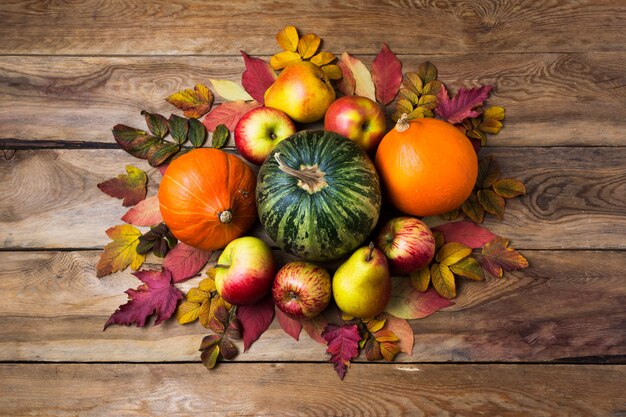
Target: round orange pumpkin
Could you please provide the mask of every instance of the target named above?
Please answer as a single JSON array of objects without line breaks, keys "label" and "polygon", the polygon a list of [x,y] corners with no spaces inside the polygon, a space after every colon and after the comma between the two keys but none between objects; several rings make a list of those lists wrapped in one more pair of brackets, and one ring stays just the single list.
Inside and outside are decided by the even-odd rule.
[{"label": "round orange pumpkin", "polygon": [[235,156],[218,149],[204,148],[194,150],[176,159],[169,165],[161,182],[158,193],[161,214],[165,223],[177,239],[189,245],[206,250],[213,250],[225,247],[232,240],[243,235],[252,225],[257,217],[255,198],[256,177],[250,167]]},{"label": "round orange pumpkin", "polygon": [[471,193],[476,181],[478,170],[477,156],[469,139],[450,123],[430,118],[418,119],[408,122],[404,116],[393,129],[384,137],[377,150],[375,161],[378,172],[384,184],[386,193],[394,206],[406,213],[417,216],[425,216],[445,213],[461,206]]}]

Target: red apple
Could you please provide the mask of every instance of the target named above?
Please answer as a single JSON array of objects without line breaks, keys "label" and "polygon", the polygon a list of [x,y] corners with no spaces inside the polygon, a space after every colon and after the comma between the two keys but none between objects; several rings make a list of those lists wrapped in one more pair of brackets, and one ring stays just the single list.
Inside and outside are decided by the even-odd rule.
[{"label": "red apple", "polygon": [[328,131],[333,131],[351,139],[360,145],[365,151],[369,153],[374,151],[386,133],[386,122],[384,113],[382,107],[375,102],[365,97],[357,96],[344,96],[334,101],[327,110],[324,121],[324,129]]},{"label": "red apple", "polygon": [[234,138],[236,146],[243,157],[249,161],[258,165],[262,164],[267,157],[278,143],[284,139],[296,133],[296,128],[293,122],[285,113],[280,110],[268,107],[258,107],[245,114],[238,122],[234,131]]},{"label": "red apple", "polygon": [[270,291],[275,273],[275,264],[270,247],[260,239],[253,237],[243,237],[232,240],[224,249],[218,260],[215,273],[215,282],[218,293],[228,302],[235,305],[250,304],[259,300]]},{"label": "red apple", "polygon": [[410,217],[398,217],[387,222],[380,231],[376,239],[376,246],[387,256],[392,271],[399,274],[407,274],[420,269],[428,265],[432,260],[435,254],[435,240],[432,232],[428,226],[418,219]]},{"label": "red apple", "polygon": [[278,308],[287,315],[296,319],[309,319],[321,313],[327,306],[331,297],[331,279],[329,273],[323,268],[308,262],[298,261],[286,264],[276,275],[272,288],[273,299]]}]

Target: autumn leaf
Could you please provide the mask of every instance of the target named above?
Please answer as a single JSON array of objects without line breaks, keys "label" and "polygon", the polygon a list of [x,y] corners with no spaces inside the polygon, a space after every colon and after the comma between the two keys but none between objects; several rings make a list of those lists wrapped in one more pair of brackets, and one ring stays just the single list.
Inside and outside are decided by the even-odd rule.
[{"label": "autumn leaf", "polygon": [[496,215],[498,219],[502,219],[504,215],[505,205],[505,199],[498,195],[494,191],[487,189],[482,189],[477,192],[478,203],[479,202],[486,212]]},{"label": "autumn leaf", "polygon": [[126,325],[135,324],[139,327],[143,327],[150,316],[156,315],[155,326],[171,317],[175,310],[179,300],[183,298],[182,294],[173,284],[171,273],[166,270],[155,271],[154,269],[132,273],[144,283],[135,290],[129,288],[126,292],[130,300],[125,304],[119,307],[110,317],[105,324],[104,329],[113,324]]},{"label": "autumn leaf", "polygon": [[409,276],[412,284],[414,288],[421,292],[425,292],[427,290],[431,280],[430,271],[429,266],[425,266],[419,270],[412,272]]},{"label": "autumn leaf", "polygon": [[442,233],[446,242],[458,242],[475,249],[483,246],[490,241],[497,237],[486,228],[479,226],[472,222],[464,221],[459,221],[457,222],[447,223],[433,228],[433,231],[438,231]]},{"label": "autumn leaf", "polygon": [[301,61],[301,57],[298,53],[289,51],[284,51],[274,55],[270,59],[270,63],[271,67],[275,70],[279,70],[284,68],[293,63]]},{"label": "autumn leaf", "polygon": [[151,250],[156,257],[164,257],[170,249],[171,249],[176,245],[177,240],[166,225],[165,223],[161,223],[158,225],[152,226],[150,230],[144,234],[139,238],[139,242],[136,248],[136,252],[139,254],[148,254]]},{"label": "autumn leaf", "polygon": [[260,103],[264,103],[264,95],[266,91],[274,82],[277,77],[270,64],[263,60],[258,58],[251,57],[243,51],[240,51],[243,57],[246,70],[243,72],[241,82],[246,91],[249,93],[252,98]]},{"label": "autumn leaf", "polygon": [[289,25],[284,28],[277,33],[276,38],[279,45],[286,51],[294,52],[298,49],[299,38],[297,30],[294,26]]},{"label": "autumn leaf", "polygon": [[188,137],[193,146],[196,148],[202,147],[206,139],[207,134],[206,129],[202,123],[199,120],[191,118],[193,119],[189,119],[189,128]]},{"label": "autumn leaf", "polygon": [[348,96],[354,95],[356,82],[354,77],[350,69],[346,63],[340,60],[337,65],[340,69],[342,73],[342,77],[337,83],[337,88],[343,95]]},{"label": "autumn leaf", "polygon": [[331,356],[330,362],[334,364],[334,367],[340,378],[343,379],[347,370],[350,365],[350,361],[358,356],[359,352],[359,342],[361,338],[356,324],[345,324],[341,326],[333,324],[328,324],[322,334],[327,343],[327,351]]},{"label": "autumn leaf", "polygon": [[455,274],[472,280],[479,281],[484,280],[484,273],[483,269],[480,264],[475,258],[471,256],[467,256],[467,257],[449,266],[450,270]]},{"label": "autumn leaf", "polygon": [[184,301],[177,307],[176,317],[179,324],[185,324],[193,322],[198,319],[200,315],[202,310],[206,308],[205,304],[210,303],[210,299],[206,299],[203,303],[199,303],[190,301]]},{"label": "autumn leaf", "polygon": [[184,116],[190,118],[200,118],[209,111],[214,100],[214,97],[211,91],[205,86],[201,84],[197,84],[193,89],[185,89],[170,95],[165,100],[174,105],[177,108],[184,111]]},{"label": "autumn leaf", "polygon": [[419,65],[417,70],[417,74],[422,80],[424,84],[427,84],[438,79],[438,71],[436,67],[431,63],[427,61]]},{"label": "autumn leaf", "polygon": [[392,293],[390,301],[386,307],[385,312],[397,317],[405,319],[416,319],[426,317],[442,308],[449,307],[452,303],[448,300],[439,296],[432,288],[424,292],[420,292],[412,286],[410,279],[403,277],[392,277]]},{"label": "autumn leaf", "polygon": [[388,47],[384,42],[382,48],[373,61],[371,75],[375,86],[376,100],[384,106],[393,101],[401,85],[403,76],[402,75],[401,63],[394,53]]},{"label": "autumn leaf", "polygon": [[385,328],[394,333],[398,337],[397,345],[400,351],[406,353],[410,356],[413,356],[414,335],[413,330],[406,319],[398,318],[389,314],[384,313],[378,317],[386,321]]},{"label": "autumn leaf", "polygon": [[507,198],[513,198],[522,195],[526,194],[526,188],[522,182],[514,179],[507,178],[505,179],[500,179],[493,183],[493,189],[496,194],[502,197]]},{"label": "autumn leaf", "polygon": [[450,99],[445,86],[442,86],[437,97],[438,101],[438,105],[435,111],[439,117],[453,124],[461,122],[467,118],[480,116],[480,112],[474,109],[482,104],[488,98],[493,86],[487,85],[479,88],[466,89],[461,87],[455,97]]},{"label": "autumn leaf", "polygon": [[482,252],[478,259],[485,270],[495,277],[502,277],[504,271],[509,271],[526,268],[528,267],[528,261],[518,252],[515,249],[508,247],[509,242],[506,238],[497,237],[483,247]]},{"label": "autumn leaf", "polygon": [[239,101],[234,101],[221,104],[212,110],[203,120],[203,124],[209,132],[213,132],[218,125],[225,124],[229,131],[234,131],[237,123],[244,114],[253,109],[262,105],[255,101],[251,102]]},{"label": "autumn leaf", "polygon": [[491,155],[483,158],[479,161],[478,169],[478,173],[476,181],[476,187],[481,188],[489,188],[499,179],[500,175],[500,170],[498,162]]},{"label": "autumn leaf", "polygon": [[386,361],[391,362],[393,361],[395,357],[400,351],[399,347],[395,343],[385,342],[381,342],[380,345],[380,350],[383,357]]},{"label": "autumn leaf", "polygon": [[251,345],[265,332],[273,320],[274,314],[274,304],[271,296],[268,296],[254,304],[238,306],[236,314],[243,327],[244,352],[248,350]]},{"label": "autumn leaf", "polygon": [[362,61],[351,55],[344,51],[340,59],[350,70],[355,81],[355,95],[366,97],[376,102],[375,88],[370,71],[367,68]]},{"label": "autumn leaf", "polygon": [[156,225],[163,222],[159,206],[158,196],[154,195],[141,201],[129,210],[121,219],[123,222],[137,226],[147,227]]},{"label": "autumn leaf", "polygon": [[326,345],[326,340],[321,336],[327,324],[329,323],[324,314],[320,314],[310,319],[302,320],[301,323],[303,328],[310,338],[319,343]]},{"label": "autumn leaf", "polygon": [[97,277],[101,277],[124,269],[129,266],[136,271],[143,263],[145,259],[144,255],[138,254],[136,250],[141,236],[141,231],[130,225],[119,225],[110,228],[105,232],[112,241],[105,246],[97,264],[96,269]]},{"label": "autumn leaf", "polygon": [[151,166],[156,167],[162,164],[169,158],[175,154],[180,150],[180,146],[177,143],[165,142],[163,143],[159,143],[152,146],[149,152],[148,161]]},{"label": "autumn leaf", "polygon": [[448,266],[435,263],[431,265],[431,280],[434,288],[438,294],[447,299],[451,299],[456,297],[456,288],[454,275]]},{"label": "autumn leaf", "polygon": [[100,183],[96,185],[100,190],[108,195],[119,199],[123,199],[122,205],[126,207],[135,205],[145,198],[147,191],[146,185],[147,181],[147,176],[145,172],[131,165],[127,165],[126,170],[127,174],[121,174],[116,177]]},{"label": "autumn leaf", "polygon": [[310,62],[320,67],[322,67],[328,64],[329,64],[336,59],[336,56],[332,53],[324,51],[323,51],[313,56],[310,60]]},{"label": "autumn leaf", "polygon": [[301,331],[303,326],[301,322],[288,316],[284,313],[276,306],[275,315],[279,324],[284,331],[298,342]]},{"label": "autumn leaf", "polygon": [[229,80],[209,79],[212,85],[217,94],[226,100],[231,101],[236,101],[241,100],[245,101],[254,100],[241,86],[234,82]]},{"label": "autumn leaf", "polygon": [[204,338],[201,345],[200,351],[202,351],[201,356],[201,360],[204,366],[209,370],[213,369],[216,365],[220,353],[220,349],[219,344],[221,337],[217,335],[209,335]]},{"label": "autumn leaf", "polygon": [[187,139],[189,128],[188,119],[178,116],[172,113],[167,121],[167,122],[172,138],[179,144],[183,144]]},{"label": "autumn leaf", "polygon": [[484,220],[485,210],[480,204],[478,200],[475,192],[473,192],[463,204],[461,208],[463,212],[473,221],[476,223],[482,223]]},{"label": "autumn leaf", "polygon": [[437,252],[436,257],[436,261],[443,265],[448,266],[454,264],[472,253],[472,249],[464,244],[456,242],[450,242],[444,244],[441,249]]},{"label": "autumn leaf", "polygon": [[146,111],[142,109],[141,113],[145,118],[148,128],[153,135],[157,137],[162,139],[168,134],[169,130],[166,118],[159,114],[153,114]]},{"label": "autumn leaf", "polygon": [[321,67],[322,70],[327,77],[332,80],[338,80],[342,78],[342,71],[340,67],[336,65],[332,64],[328,65],[325,65]]},{"label": "autumn leaf", "polygon": [[206,264],[211,256],[211,252],[199,249],[188,245],[180,241],[172,250],[168,252],[164,259],[163,267],[172,272],[173,280],[176,283],[184,281],[198,274]]},{"label": "autumn leaf", "polygon": [[228,141],[230,137],[230,133],[228,129],[225,124],[219,124],[215,129],[212,135],[212,141],[211,146],[214,148],[219,149],[225,146]]},{"label": "autumn leaf", "polygon": [[133,156],[140,159],[148,159],[154,146],[162,143],[162,140],[152,135],[148,135],[145,131],[120,124],[113,126],[112,132],[115,140],[121,148]]},{"label": "autumn leaf", "polygon": [[308,59],[314,56],[318,49],[321,43],[321,38],[315,34],[310,33],[305,35],[299,40],[297,48],[298,52],[303,59]]}]

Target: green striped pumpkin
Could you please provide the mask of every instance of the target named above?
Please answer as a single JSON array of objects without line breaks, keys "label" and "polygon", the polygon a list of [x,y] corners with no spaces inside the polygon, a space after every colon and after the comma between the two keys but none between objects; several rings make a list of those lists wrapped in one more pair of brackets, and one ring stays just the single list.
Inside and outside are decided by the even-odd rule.
[{"label": "green striped pumpkin", "polygon": [[320,130],[316,131],[302,131],[280,142],[260,168],[257,181],[256,195],[259,217],[269,235],[283,250],[308,260],[322,261],[338,259],[358,248],[372,231],[379,217],[381,202],[380,183],[374,165],[362,149],[354,142],[338,134]]}]

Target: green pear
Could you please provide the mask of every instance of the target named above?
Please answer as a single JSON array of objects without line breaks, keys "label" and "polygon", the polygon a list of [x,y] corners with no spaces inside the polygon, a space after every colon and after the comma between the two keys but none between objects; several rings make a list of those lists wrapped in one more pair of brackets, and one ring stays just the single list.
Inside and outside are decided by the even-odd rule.
[{"label": "green pear", "polygon": [[359,318],[372,318],[379,314],[383,311],[390,299],[392,286],[387,259],[383,253],[370,244],[370,246],[357,249],[337,270],[333,277],[332,288],[335,301],[340,310],[347,315]]}]

